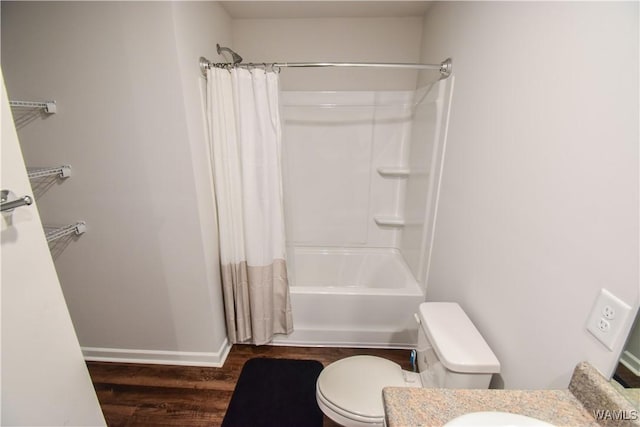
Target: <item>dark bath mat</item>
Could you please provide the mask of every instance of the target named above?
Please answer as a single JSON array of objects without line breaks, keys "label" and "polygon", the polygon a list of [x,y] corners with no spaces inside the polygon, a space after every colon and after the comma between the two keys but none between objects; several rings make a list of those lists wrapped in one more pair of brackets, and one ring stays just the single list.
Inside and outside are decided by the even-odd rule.
[{"label": "dark bath mat", "polygon": [[249,360],[244,364],[221,427],[322,427],[323,421],[323,415],[316,402],[316,381],[324,366],[320,362],[311,360],[301,360],[258,358]]}]

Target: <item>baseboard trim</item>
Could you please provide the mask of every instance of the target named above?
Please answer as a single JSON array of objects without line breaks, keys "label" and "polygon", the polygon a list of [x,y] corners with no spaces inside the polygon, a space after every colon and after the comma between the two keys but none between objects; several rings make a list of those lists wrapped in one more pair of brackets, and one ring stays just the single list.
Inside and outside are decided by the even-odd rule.
[{"label": "baseboard trim", "polygon": [[624,351],[621,356],[620,362],[624,365],[636,375],[640,377],[640,360],[635,355],[628,351]]},{"label": "baseboard trim", "polygon": [[111,348],[81,347],[85,361],[109,362],[174,365],[187,366],[218,367],[222,367],[229,353],[231,346],[226,337],[218,352],[193,352],[150,350],[127,349]]}]

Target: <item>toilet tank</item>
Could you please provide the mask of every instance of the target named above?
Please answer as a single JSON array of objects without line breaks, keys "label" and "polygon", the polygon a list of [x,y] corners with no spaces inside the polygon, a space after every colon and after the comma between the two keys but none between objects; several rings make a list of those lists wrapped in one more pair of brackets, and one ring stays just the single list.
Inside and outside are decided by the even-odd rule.
[{"label": "toilet tank", "polygon": [[420,305],[419,312],[420,324],[417,351],[417,362],[422,381],[424,387],[451,388],[484,389],[488,388],[492,375],[500,372],[500,363],[484,339],[463,310],[457,303],[439,302],[425,302]]}]

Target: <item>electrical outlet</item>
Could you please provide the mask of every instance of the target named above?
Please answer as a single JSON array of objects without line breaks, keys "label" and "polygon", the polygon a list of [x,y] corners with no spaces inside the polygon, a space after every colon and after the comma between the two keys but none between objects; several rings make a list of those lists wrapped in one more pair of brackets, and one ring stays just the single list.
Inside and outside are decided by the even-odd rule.
[{"label": "electrical outlet", "polygon": [[598,329],[603,332],[608,332],[610,328],[610,323],[606,320],[604,318],[600,318],[598,322]]},{"label": "electrical outlet", "polygon": [[603,309],[602,314],[605,319],[607,319],[611,320],[615,318],[615,309],[609,305],[605,305]]},{"label": "electrical outlet", "polygon": [[593,307],[587,323],[587,330],[592,334],[611,351],[613,351],[622,331],[627,325],[627,319],[632,310],[630,306],[605,289],[602,289]]}]

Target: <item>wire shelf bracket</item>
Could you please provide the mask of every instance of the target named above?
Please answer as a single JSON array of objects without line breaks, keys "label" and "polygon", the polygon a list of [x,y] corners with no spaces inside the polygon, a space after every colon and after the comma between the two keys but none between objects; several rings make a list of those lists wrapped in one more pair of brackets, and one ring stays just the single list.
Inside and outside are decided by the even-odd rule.
[{"label": "wire shelf bracket", "polygon": [[44,168],[27,168],[28,174],[29,179],[33,179],[47,177],[56,175],[61,178],[66,178],[71,176],[71,165],[63,165],[58,167]]},{"label": "wire shelf bracket", "polygon": [[30,101],[26,101],[10,100],[9,103],[11,107],[18,108],[38,108],[43,109],[45,113],[51,114],[55,114],[57,112],[56,107],[56,101],[36,101],[38,102]]},{"label": "wire shelf bracket", "polygon": [[79,221],[74,224],[66,226],[60,227],[45,227],[45,233],[47,242],[51,242],[58,239],[71,234],[82,235],[86,230],[86,223],[83,221]]}]

